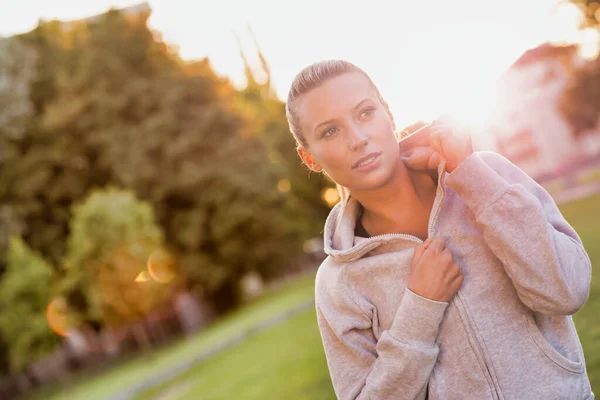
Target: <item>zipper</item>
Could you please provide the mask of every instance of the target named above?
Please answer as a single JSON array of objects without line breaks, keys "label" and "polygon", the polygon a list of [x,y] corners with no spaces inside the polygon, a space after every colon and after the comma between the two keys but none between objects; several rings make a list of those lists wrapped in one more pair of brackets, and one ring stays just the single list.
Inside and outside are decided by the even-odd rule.
[{"label": "zipper", "polygon": [[[443,181],[445,173],[445,160],[443,160],[439,167],[442,171],[438,180],[438,188],[442,195],[437,194],[432,208],[433,213],[430,217],[428,225],[428,236],[431,236],[433,232],[432,231],[438,216],[441,209],[441,205],[445,196],[445,191],[443,185]],[[415,236],[407,234],[393,233],[395,234],[384,234],[380,235],[370,236],[369,239],[382,239],[387,238],[391,239],[402,238],[411,240],[419,243],[423,243],[423,240]]]},{"label": "zipper", "polygon": [[458,313],[461,314],[461,320],[467,333],[469,336],[468,340],[472,346],[476,347],[476,357],[485,369],[486,374],[485,378],[493,392],[495,399],[504,399],[499,388],[496,383],[497,379],[492,373],[488,363],[489,363],[487,354],[484,350],[480,340],[476,333],[472,319],[468,313],[465,301],[459,290],[456,294],[452,301],[456,308]]},{"label": "zipper", "polygon": [[[465,324],[465,328],[474,339],[474,343],[480,354],[487,373],[488,373],[493,391],[498,399],[504,398],[500,394],[500,389],[496,387],[495,378],[488,364],[488,359],[479,338],[476,333],[472,320],[467,311],[465,301],[459,289],[456,294],[456,296],[461,304],[461,306],[458,306],[456,298],[451,299],[458,312],[464,312],[463,320]],[[445,169],[445,160],[444,163],[444,168],[438,184],[441,189],[442,193],[440,201],[441,202],[445,196],[444,181],[446,172]],[[429,229],[431,234],[438,215],[442,207],[435,208],[435,204],[434,206],[435,212],[430,221]]]},{"label": "zipper", "polygon": [[440,168],[442,171],[439,177],[438,182],[438,187],[441,192],[441,196],[436,196],[433,207],[433,214],[429,220],[428,231],[428,236],[432,236],[434,226],[440,211],[442,207],[441,206],[443,201],[445,197],[444,180],[446,172],[445,168],[446,164],[445,160],[442,160]]},{"label": "zipper", "polygon": [[[466,309],[466,304],[459,289],[452,301],[456,308],[459,314],[464,314],[461,319],[467,332],[472,336],[473,340],[471,341],[477,349],[482,362],[489,377],[489,383],[497,399],[503,399],[501,392],[495,381],[495,375],[493,375],[489,365],[486,354],[473,326],[473,323]],[[444,159],[438,168],[442,171],[439,176],[438,181],[438,187],[439,193],[437,193],[432,209],[433,213],[430,217],[428,228],[428,236],[432,236],[435,225],[442,207],[442,203],[446,194],[444,187],[444,180],[446,172],[445,167],[446,162]],[[386,238],[393,239],[406,239],[420,243],[424,243],[421,239],[413,235],[394,233],[396,234],[387,234],[372,236],[366,241],[358,245],[357,247],[365,246],[372,242],[372,239],[382,239]]]},{"label": "zipper", "polygon": [[[489,366],[486,354],[473,326],[473,323],[466,309],[466,304],[459,289],[456,294],[456,295],[463,306],[459,307],[456,303],[455,299],[452,300],[458,312],[462,312],[465,314],[464,319],[467,331],[471,334],[474,339],[475,344],[482,357],[483,364],[489,376],[493,391],[498,399],[502,398],[500,395],[500,390],[496,386],[495,379]],[[428,236],[432,236],[434,227],[442,207],[441,206],[446,194],[444,187],[444,179],[446,174],[445,167],[445,160],[443,160],[441,166],[442,171],[438,181],[438,187],[441,192],[441,196],[436,196],[433,207],[433,214],[430,219],[428,229]]]}]

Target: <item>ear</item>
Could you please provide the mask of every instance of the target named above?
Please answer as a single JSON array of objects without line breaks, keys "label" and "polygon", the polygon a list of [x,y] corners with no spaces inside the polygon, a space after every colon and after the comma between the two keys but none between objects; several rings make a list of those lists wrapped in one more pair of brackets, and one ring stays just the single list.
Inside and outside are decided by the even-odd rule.
[{"label": "ear", "polygon": [[387,113],[389,118],[392,125],[392,129],[395,133],[396,129],[396,124],[393,116],[389,108],[389,106],[387,102],[385,101],[383,101],[383,105]]},{"label": "ear", "polygon": [[301,158],[304,164],[308,166],[308,168],[315,172],[320,172],[322,171],[322,167],[316,162],[312,156],[302,145],[298,145],[296,149],[300,158]]}]

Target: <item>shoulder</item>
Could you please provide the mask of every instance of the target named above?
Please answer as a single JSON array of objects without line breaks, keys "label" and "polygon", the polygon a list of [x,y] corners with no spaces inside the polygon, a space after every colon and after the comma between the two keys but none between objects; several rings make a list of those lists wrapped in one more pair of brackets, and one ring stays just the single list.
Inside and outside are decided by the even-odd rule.
[{"label": "shoulder", "polygon": [[527,193],[534,196],[542,205],[547,213],[554,213],[556,210],[556,205],[550,194],[535,180],[519,167],[503,156],[497,153],[489,151],[482,151],[476,153],[480,159],[484,162],[494,171],[510,186],[509,190],[513,192],[517,192],[522,194]]},{"label": "shoulder", "polygon": [[479,151],[473,154],[498,174],[507,181],[511,183],[519,183],[523,182],[532,183],[533,179],[520,168],[505,157],[498,153],[490,151]]},{"label": "shoulder", "polygon": [[353,291],[348,288],[348,279],[345,268],[347,264],[338,262],[333,257],[329,256],[322,262],[317,272],[315,282],[315,300],[317,307],[340,311],[364,313],[358,305],[355,297]]},{"label": "shoulder", "polygon": [[345,264],[337,262],[331,257],[327,257],[320,266],[317,272],[315,283],[315,302],[318,322],[321,328],[326,327],[340,335],[349,330],[357,327],[368,328],[371,324],[371,320],[368,316],[358,304],[354,292],[348,288],[347,279],[345,272]]},{"label": "shoulder", "polygon": [[335,261],[333,257],[328,256],[320,265],[317,271],[315,282],[315,294],[317,303],[325,301],[330,301],[338,299],[345,294],[345,283],[343,280],[343,271],[344,265]]}]

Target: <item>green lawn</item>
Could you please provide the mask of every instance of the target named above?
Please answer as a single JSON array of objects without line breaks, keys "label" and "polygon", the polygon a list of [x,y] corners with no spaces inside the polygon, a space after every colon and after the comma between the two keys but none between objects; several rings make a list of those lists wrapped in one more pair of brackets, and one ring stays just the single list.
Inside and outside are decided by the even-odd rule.
[{"label": "green lawn", "polygon": [[68,389],[64,388],[58,393],[50,395],[45,391],[33,398],[40,399],[63,400],[99,400],[118,392],[137,382],[143,381],[204,351],[220,343],[241,331],[246,330],[254,326],[259,322],[278,314],[314,297],[314,277],[310,276],[289,284],[263,296],[248,306],[223,318],[195,336],[166,348],[161,349],[118,366],[103,374],[91,377],[82,377],[81,382]]},{"label": "green lawn", "polygon": [[[229,350],[212,360],[194,367],[182,376],[138,396],[135,400],[152,400],[165,399],[174,400],[243,398],[248,399],[336,399],[331,387],[313,310],[303,314],[279,326]],[[585,352],[589,375],[596,392],[600,390],[600,321],[597,316],[600,312],[600,276],[595,273],[589,301],[575,317],[576,323]],[[594,265],[600,265],[600,195],[561,206],[563,214],[579,233]]]},{"label": "green lawn", "polygon": [[[335,399],[329,378],[321,341],[316,324],[314,310],[302,313],[267,331],[257,334],[246,341],[221,353],[213,359],[199,364],[183,374],[138,396],[138,400],[230,399]],[[56,396],[51,399],[99,399],[137,382],[204,350],[243,329],[312,297],[314,280],[310,277],[270,294],[214,325],[197,336],[167,349],[160,350],[150,357],[143,357],[86,382],[72,391]],[[597,272],[593,277],[589,300],[582,310],[575,315],[575,320],[585,353],[589,376],[596,392],[600,392],[600,297],[600,277]],[[579,233],[597,271],[600,265],[600,195],[561,206],[563,214]]]},{"label": "green lawn", "polygon": [[224,352],[208,362],[200,364],[192,368],[172,382],[162,385],[137,397],[136,400],[160,399],[185,400],[208,399],[212,400],[239,399],[250,400],[275,399],[316,400],[335,399],[329,376],[319,333],[315,323],[316,319],[315,310],[310,310],[296,316],[282,324],[251,338],[242,344]]},{"label": "green lawn", "polygon": [[582,185],[585,184],[591,183],[598,182],[600,181],[600,169],[594,169],[596,170],[587,171],[584,173],[580,174],[577,178],[577,182]]},{"label": "green lawn", "polygon": [[593,267],[592,281],[590,295],[586,305],[573,317],[584,349],[589,376],[595,393],[600,393],[600,195],[590,197],[561,206],[561,211],[565,217],[578,232],[591,259]]}]

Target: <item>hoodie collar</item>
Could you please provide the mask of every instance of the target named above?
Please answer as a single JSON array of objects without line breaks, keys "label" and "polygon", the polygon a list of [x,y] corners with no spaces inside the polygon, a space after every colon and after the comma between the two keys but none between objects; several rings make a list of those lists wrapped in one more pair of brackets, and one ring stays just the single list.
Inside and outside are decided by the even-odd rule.
[{"label": "hoodie collar", "polygon": [[[420,241],[416,237],[404,234],[391,234],[374,236],[369,238],[361,238],[355,237],[355,230],[360,207],[360,203],[350,195],[346,200],[339,202],[331,211],[326,221],[324,231],[324,249],[327,254],[339,262],[349,262],[354,261],[362,257],[369,252],[384,244],[401,241]],[[443,175],[445,172],[445,160],[438,167],[437,175],[438,185],[436,197],[442,192],[441,186],[443,182]]]}]

